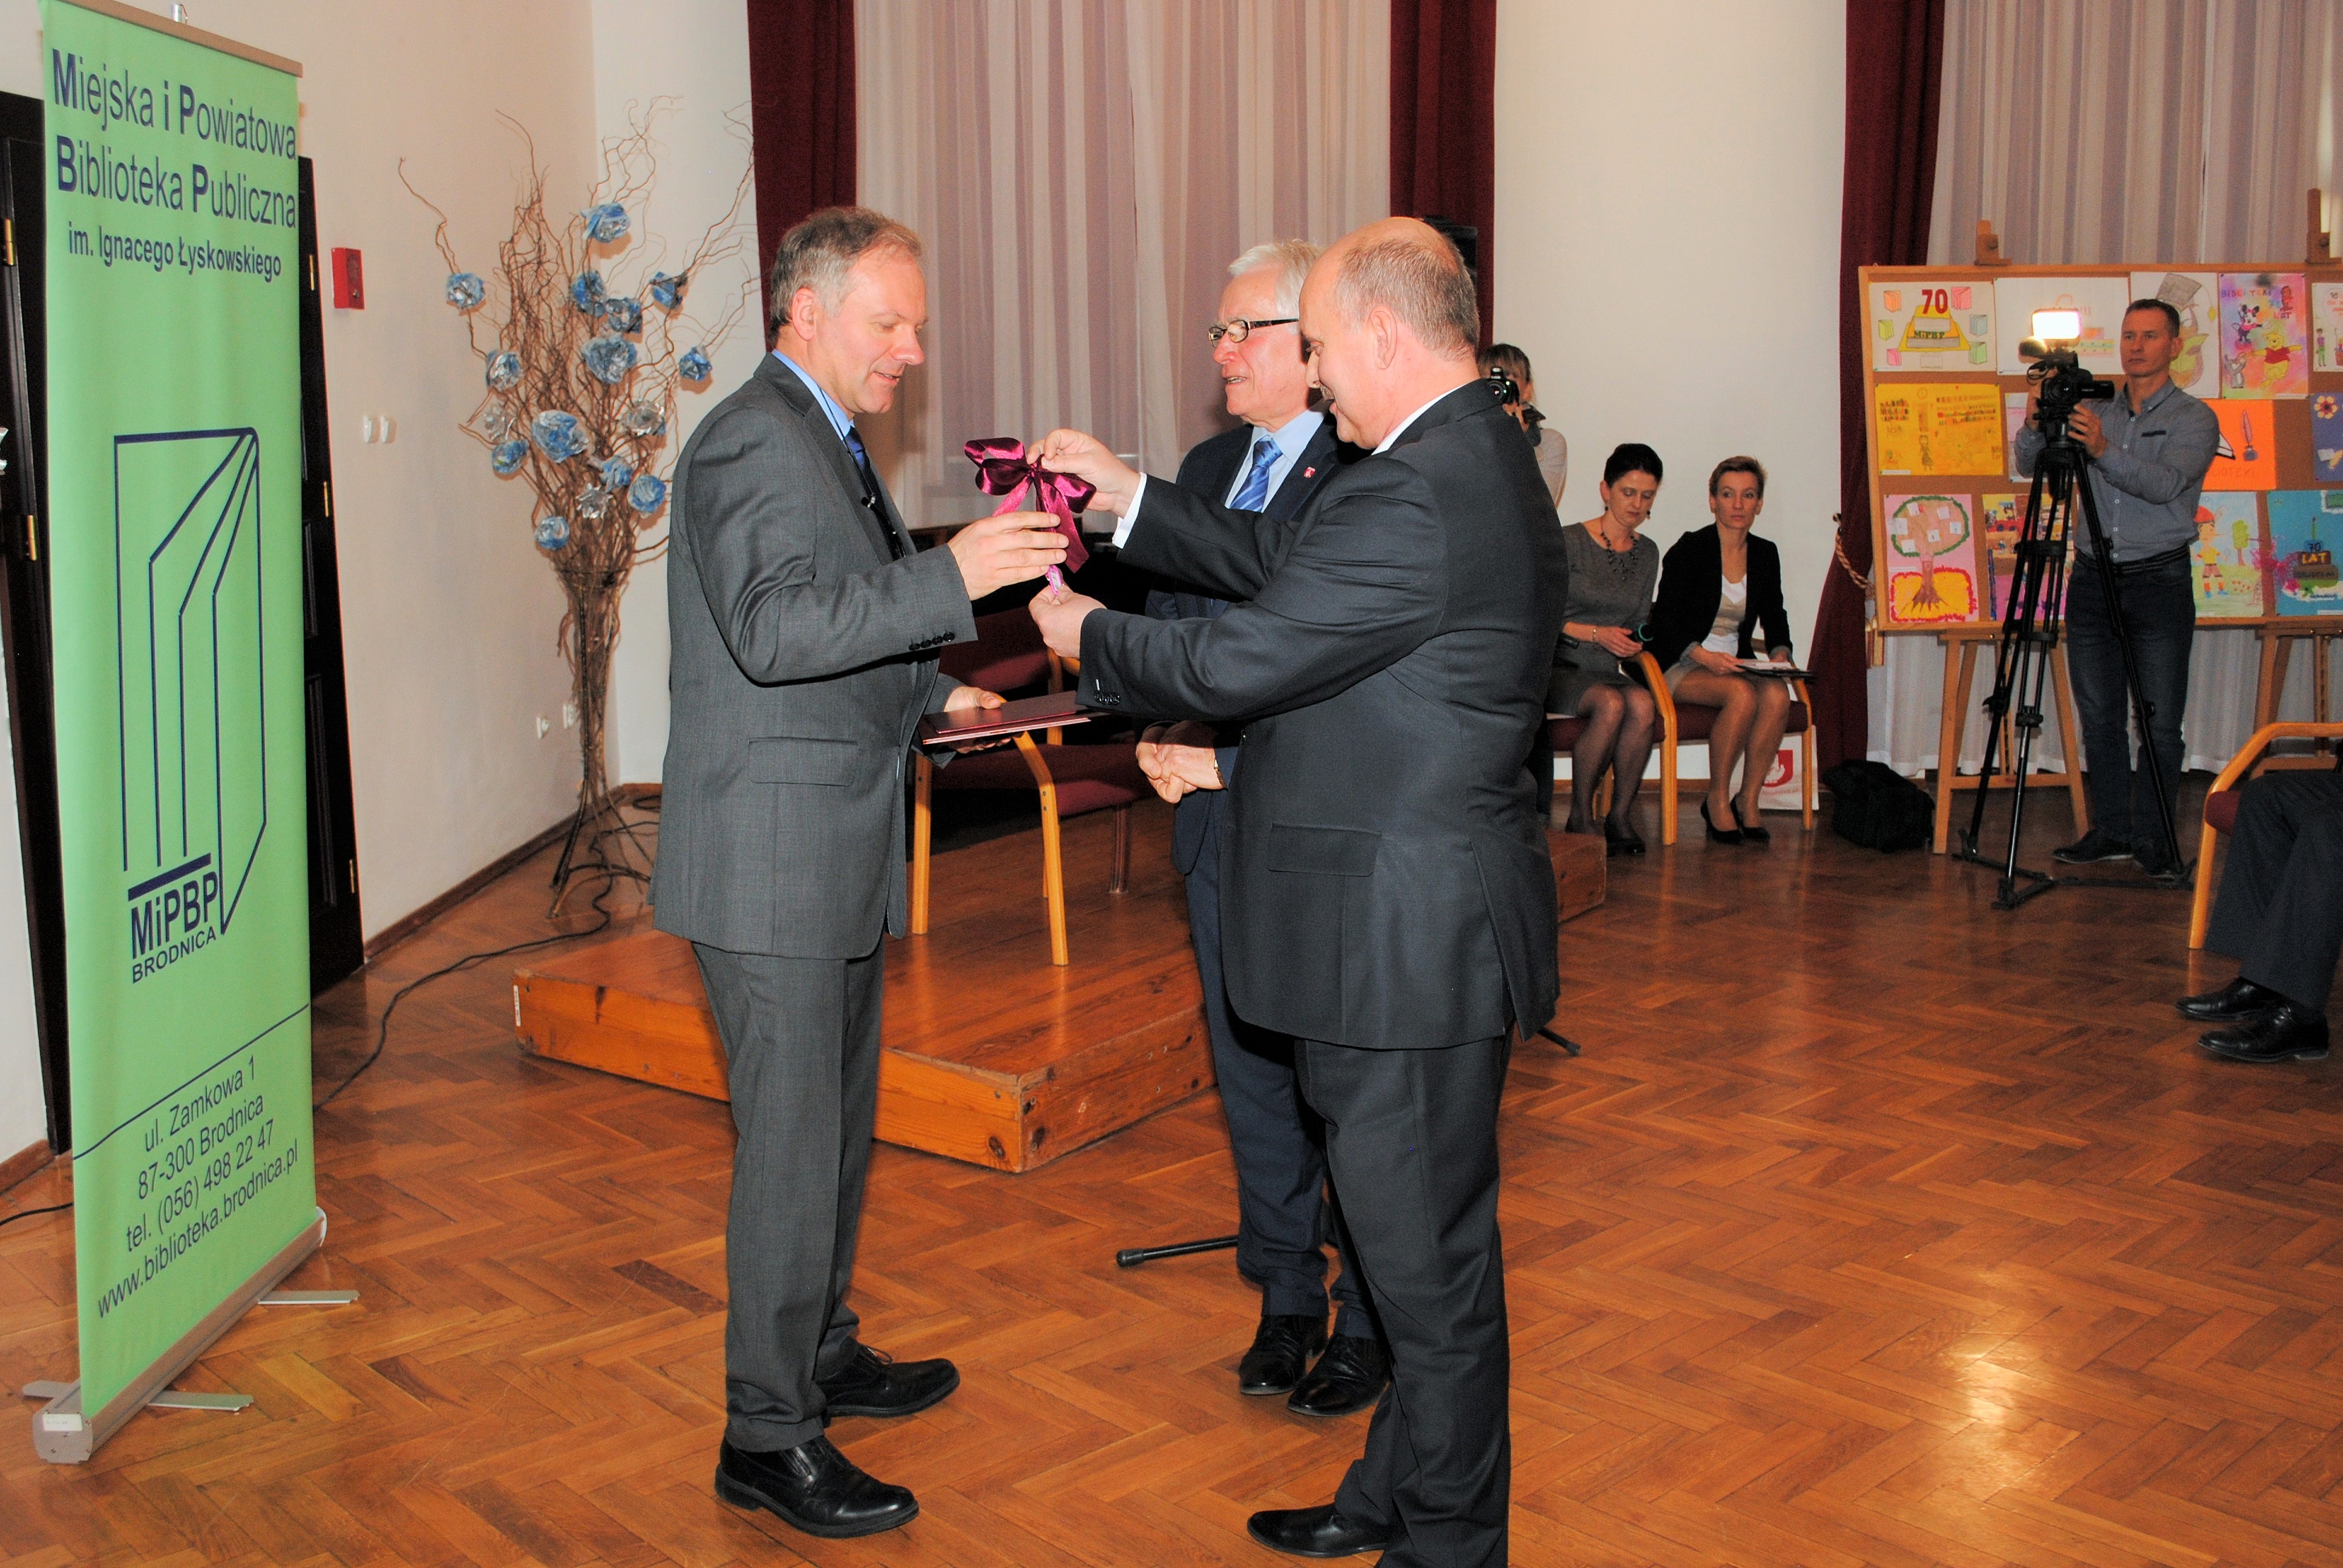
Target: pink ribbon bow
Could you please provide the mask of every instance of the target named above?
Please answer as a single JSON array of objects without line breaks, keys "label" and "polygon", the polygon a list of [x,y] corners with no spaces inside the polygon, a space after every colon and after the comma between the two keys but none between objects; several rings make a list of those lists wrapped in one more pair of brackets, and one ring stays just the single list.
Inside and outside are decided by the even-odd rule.
[{"label": "pink ribbon bow", "polygon": [[[964,444],[964,453],[978,467],[976,482],[980,492],[1004,497],[993,516],[1019,509],[1029,489],[1033,491],[1041,508],[1057,518],[1057,528],[1067,539],[1066,570],[1079,570],[1088,558],[1073,513],[1081,509],[1095,493],[1093,485],[1074,476],[1052,473],[1028,457],[1021,441],[1008,437],[970,440]],[[1060,568],[1052,567],[1045,576],[1051,587],[1062,591],[1066,586]]]}]

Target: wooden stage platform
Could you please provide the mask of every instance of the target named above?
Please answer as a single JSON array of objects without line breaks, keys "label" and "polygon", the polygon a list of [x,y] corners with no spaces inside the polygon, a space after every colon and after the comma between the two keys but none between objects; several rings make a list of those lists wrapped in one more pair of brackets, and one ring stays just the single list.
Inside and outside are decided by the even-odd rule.
[{"label": "wooden stage platform", "polygon": [[[1149,801],[1135,809],[1129,891],[1108,894],[1111,819],[1102,812],[1064,824],[1071,965],[1050,964],[1038,829],[936,856],[931,931],[889,947],[877,1131],[880,1140],[1003,1171],[1027,1171],[1189,1097],[1214,1081],[1181,880],[1169,863],[1170,809]],[[689,944],[639,922],[627,934],[515,971],[515,1027],[523,1044],[536,1054],[716,1099],[726,1098],[724,1061]],[[1601,839],[1552,836],[1565,918],[1602,902],[1604,864]]]}]

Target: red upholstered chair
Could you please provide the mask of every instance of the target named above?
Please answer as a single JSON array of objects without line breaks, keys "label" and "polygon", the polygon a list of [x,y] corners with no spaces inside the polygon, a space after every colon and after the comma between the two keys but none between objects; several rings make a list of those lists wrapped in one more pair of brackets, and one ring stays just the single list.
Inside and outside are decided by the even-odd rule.
[{"label": "red upholstered chair", "polygon": [[[1135,761],[1135,745],[1128,740],[1095,745],[1060,745],[1061,730],[1049,730],[1040,746],[1030,734],[1017,736],[1014,749],[964,754],[939,770],[923,754],[916,759],[912,845],[909,896],[910,931],[923,935],[929,928],[931,882],[932,793],[937,789],[1037,789],[1041,808],[1044,897],[1047,900],[1053,965],[1069,964],[1061,833],[1061,819],[1101,810],[1114,811],[1111,893],[1121,894],[1128,882],[1131,805],[1153,791]],[[1048,652],[1030,615],[1021,609],[978,618],[978,641],[947,648],[940,663],[943,670],[968,683],[999,692],[1046,679],[1051,691],[1061,690],[1067,662]]]},{"label": "red upholstered chair", "polygon": [[[1676,840],[1678,826],[1678,747],[1686,741],[1706,741],[1722,709],[1708,705],[1674,701],[1657,660],[1647,651],[1637,655],[1646,683],[1654,696],[1662,726],[1658,744],[1662,768],[1662,843],[1672,846]],[[1815,800],[1815,752],[1810,701],[1803,681],[1794,681],[1785,735],[1802,737],[1802,816],[1804,828],[1812,829]]]},{"label": "red upholstered chair", "polygon": [[[2279,739],[2343,737],[2343,723],[2276,722],[2261,726],[2219,773],[2206,795],[2194,891],[2188,944],[2191,950],[2204,948],[2215,884],[2212,871],[2218,837],[2234,831],[2240,801],[2239,787],[2262,761],[2269,747]],[[2328,759],[2318,758],[2315,766],[2332,766]],[[2273,767],[2284,766],[2288,759],[2272,760]]]}]

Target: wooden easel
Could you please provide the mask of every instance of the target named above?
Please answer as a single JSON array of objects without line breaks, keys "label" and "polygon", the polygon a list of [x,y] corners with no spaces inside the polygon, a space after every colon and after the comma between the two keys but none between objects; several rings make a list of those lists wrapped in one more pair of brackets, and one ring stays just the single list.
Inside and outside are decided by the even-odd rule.
[{"label": "wooden easel", "polygon": [[[1945,652],[1945,675],[1933,852],[1946,853],[1956,792],[1980,789],[1983,775],[1964,775],[1958,769],[1980,652],[1995,651],[2002,631],[1998,626],[1952,627],[1936,635]],[[2077,835],[2089,831],[2088,809],[2064,645],[2053,651],[2049,666],[2050,682],[2065,761],[2063,772],[2033,774],[2031,784],[2065,785],[2070,792]],[[1993,780],[2001,786],[2016,784],[2014,732],[2006,719]]]},{"label": "wooden easel", "polygon": [[[2276,720],[2287,680],[2293,643],[2308,640],[2313,658],[2313,723],[2328,723],[2331,717],[2331,645],[2343,635],[2343,617],[2274,618],[2254,628],[2260,648],[2255,712],[2256,730]],[[2290,757],[2270,759],[2268,768],[2314,765],[2309,759]],[[2322,756],[2315,765],[2326,766]]]}]

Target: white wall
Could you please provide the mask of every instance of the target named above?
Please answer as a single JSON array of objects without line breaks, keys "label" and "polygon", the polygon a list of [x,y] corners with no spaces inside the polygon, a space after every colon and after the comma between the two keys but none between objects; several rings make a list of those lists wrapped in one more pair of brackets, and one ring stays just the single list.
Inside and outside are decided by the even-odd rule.
[{"label": "white wall", "polygon": [[[657,96],[674,100],[658,121],[659,180],[649,215],[651,231],[667,238],[672,255],[694,242],[728,207],[750,157],[746,136],[749,92],[745,5],[739,0],[698,0],[653,5],[645,0],[592,0],[595,116],[599,136],[618,136],[628,127],[630,105],[640,109]],[[621,631],[614,659],[608,754],[613,780],[647,783],[660,779],[667,737],[669,645],[665,558],[638,568],[621,605]],[[740,245],[730,259],[696,273],[690,294],[695,314],[709,323],[720,314],[719,297],[746,294],[747,305],[732,335],[712,351],[714,372],[701,389],[683,388],[666,473],[699,418],[750,375],[763,348],[752,190],[741,211]]]},{"label": "white wall", "polygon": [[1704,0],[1511,0],[1498,7],[1494,332],[1532,357],[1540,405],[1570,441],[1571,476],[1561,510],[1566,523],[1596,515],[1601,462],[1620,441],[1650,443],[1669,469],[1648,533],[1664,549],[1682,532],[1705,525],[1704,478],[1715,460],[1745,451],[1769,468],[1767,505],[1758,530],[1781,547],[1791,633],[1802,652],[1810,643],[1838,501],[1836,278],[1842,169],[1844,8],[1836,0],[1782,0],[1733,7]]}]

